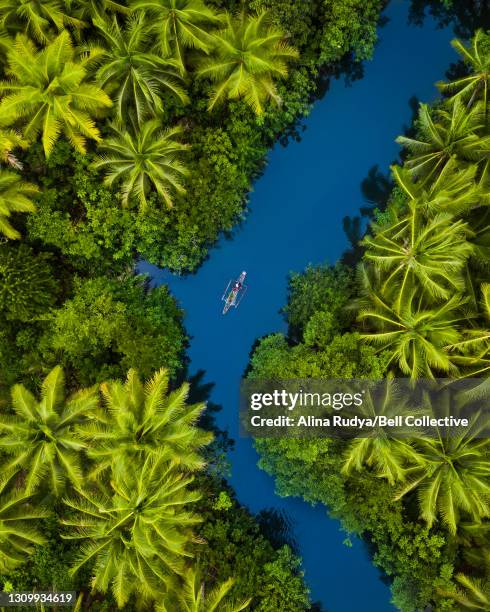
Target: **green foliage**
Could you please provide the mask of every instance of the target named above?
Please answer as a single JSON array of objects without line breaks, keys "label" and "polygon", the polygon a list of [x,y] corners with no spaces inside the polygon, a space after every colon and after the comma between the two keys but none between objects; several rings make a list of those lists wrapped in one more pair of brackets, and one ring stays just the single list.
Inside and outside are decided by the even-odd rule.
[{"label": "green foliage", "polygon": [[91,58],[91,54],[81,59],[77,58],[68,32],[64,31],[40,51],[27,37],[20,35],[11,44],[8,49],[6,70],[9,80],[0,83],[0,92],[2,96],[0,104],[0,115],[4,124],[23,126],[23,133],[27,139],[34,140],[42,132],[42,142],[45,154],[48,158],[61,132],[75,148],[82,152],[86,152],[86,138],[100,140],[99,132],[93,120],[103,109],[109,107],[112,103],[107,94],[87,79],[87,65]]},{"label": "green foliage", "polygon": [[98,62],[99,66],[96,75],[97,80],[100,86],[111,93],[114,100],[114,111],[117,121],[127,125],[131,124],[137,129],[144,123],[145,119],[155,117],[163,112],[161,96],[164,91],[173,92],[183,102],[187,102],[188,98],[182,87],[182,82],[175,62],[162,58],[148,50],[149,44],[149,33],[141,15],[129,18],[124,29],[119,25],[119,21],[115,18],[109,23],[98,18],[94,22],[106,47]]},{"label": "green foliage", "polygon": [[278,28],[268,24],[269,16],[264,12],[256,16],[246,16],[244,12],[234,18],[226,14],[226,28],[218,32],[215,36],[213,56],[203,60],[197,73],[198,77],[210,79],[215,85],[210,97],[208,108],[212,110],[226,99],[231,100],[241,98],[260,116],[264,111],[264,103],[270,99],[280,106],[281,101],[276,89],[273,79],[287,77],[287,62],[298,57],[298,51],[285,42],[283,32]]},{"label": "green foliage", "polygon": [[149,33],[156,38],[155,48],[164,58],[173,58],[183,75],[186,71],[186,56],[189,50],[196,49],[207,54],[214,43],[213,36],[210,30],[213,26],[219,23],[220,19],[202,0],[131,0],[131,8],[136,11],[144,11],[149,24]]},{"label": "green foliage", "polygon": [[21,476],[26,493],[30,494],[41,487],[46,487],[56,497],[62,495],[69,481],[74,487],[80,486],[83,478],[82,464],[80,455],[85,446],[79,435],[75,430],[75,426],[87,419],[99,402],[95,388],[81,390],[69,397],[65,398],[65,383],[63,371],[58,365],[44,379],[41,391],[41,398],[38,402],[33,394],[21,384],[15,385],[12,389],[12,414],[0,415],[0,447],[8,455],[2,458],[2,483],[7,482],[17,476]]},{"label": "green foliage", "polygon": [[161,456],[156,453],[147,456],[143,463],[128,463],[124,473],[113,474],[110,483],[93,490],[87,488],[79,489],[79,497],[63,500],[67,507],[74,510],[74,514],[62,520],[62,524],[70,528],[63,537],[83,541],[82,547],[71,571],[75,573],[88,563],[94,560],[92,587],[103,593],[111,590],[119,607],[124,607],[132,593],[137,593],[140,603],[145,603],[163,596],[172,583],[175,574],[183,573],[183,559],[190,555],[189,546],[192,539],[191,530],[200,520],[189,510],[189,506],[199,500],[200,493],[189,488],[192,478],[177,470]]},{"label": "green foliage", "polygon": [[488,483],[490,475],[490,463],[488,459],[490,447],[490,440],[477,438],[478,432],[474,429],[458,435],[441,435],[434,439],[415,439],[412,444],[417,452],[410,455],[408,461],[410,474],[408,482],[403,485],[397,497],[402,498],[412,491],[417,489],[420,508],[420,515],[431,527],[439,516],[451,534],[455,535],[462,515],[468,515],[471,520],[477,522],[490,517],[490,487]]},{"label": "green foliage", "polygon": [[102,168],[106,173],[105,181],[107,185],[121,184],[122,203],[126,207],[131,199],[137,200],[143,209],[147,207],[150,188],[154,188],[160,198],[168,207],[172,207],[174,195],[186,193],[181,181],[188,171],[178,159],[187,146],[174,139],[182,132],[178,127],[163,131],[158,120],[150,120],[142,125],[135,136],[125,130],[113,127],[114,136],[105,140],[100,149],[106,152],[95,163],[96,168]]},{"label": "green foliage", "polygon": [[[238,602],[252,596],[251,609],[266,612],[273,610],[280,612],[305,612],[310,609],[308,594],[302,579],[297,558],[286,545],[274,550],[270,543],[261,533],[256,521],[248,512],[233,501],[233,506],[225,508],[218,508],[207,505],[202,509],[203,523],[199,532],[208,545],[199,550],[199,563],[203,569],[207,569],[218,583],[234,577],[234,583],[229,595]],[[212,484],[212,491],[215,486],[208,481],[207,488]]]},{"label": "green foliage", "polygon": [[[25,182],[14,172],[4,170],[0,170],[0,233],[10,239],[20,239],[20,233],[11,225],[10,220],[12,213],[21,212],[31,212],[35,211],[35,206],[31,198],[34,195],[39,191],[35,184]],[[5,146],[10,146],[11,139],[4,141]]]},{"label": "green foliage", "polygon": [[24,244],[14,246],[7,243],[0,246],[0,306],[1,316],[11,320],[29,321],[37,315],[55,306],[59,292],[59,284],[55,276],[52,264],[52,257],[46,253],[35,254],[31,248]]},{"label": "green foliage", "polygon": [[370,58],[372,54],[377,38],[376,26],[378,17],[383,5],[382,0],[370,0],[366,2],[362,0],[323,0],[323,10],[325,11],[323,21],[325,25],[322,30],[320,44],[320,63],[328,63],[341,57],[347,53],[352,52],[358,61]]},{"label": "green foliage", "polygon": [[173,594],[172,594],[156,606],[157,612],[216,612],[219,610],[223,612],[239,612],[247,608],[251,598],[240,602],[232,601],[229,596],[229,592],[232,587],[234,582],[231,578],[211,589],[207,588],[201,573],[193,568],[187,568],[181,582],[175,585]]},{"label": "green foliage", "polygon": [[179,388],[169,393],[168,388],[168,372],[162,368],[143,386],[135,370],[129,370],[125,384],[115,381],[101,384],[101,390],[106,410],[97,414],[97,420],[78,430],[87,444],[87,454],[94,462],[92,476],[96,476],[105,470],[112,470],[119,475],[123,474],[128,465],[140,461],[144,457],[157,453],[176,467],[185,471],[195,471],[204,468],[204,462],[200,452],[204,446],[211,442],[212,434],[199,429],[196,424],[204,408],[204,404],[186,405],[185,401],[189,392],[189,384],[185,383]]},{"label": "green foliage", "polygon": [[347,326],[352,318],[345,308],[353,296],[354,288],[354,278],[351,270],[345,266],[339,264],[335,267],[319,266],[308,266],[303,273],[293,273],[289,280],[289,290],[287,306],[283,309],[289,325],[289,336],[299,340],[306,327],[315,319],[313,325],[322,327],[324,335],[331,326],[331,333],[340,331]]},{"label": "green foliage", "polygon": [[47,328],[39,342],[40,350],[46,361],[59,361],[67,366],[79,382],[83,384],[121,376],[130,368],[137,368],[145,378],[165,364],[173,375],[180,366],[185,339],[181,325],[181,312],[165,286],[149,289],[141,277],[130,277],[118,282],[102,277],[75,281],[74,297],[65,301],[61,308],[51,312],[47,318]]}]

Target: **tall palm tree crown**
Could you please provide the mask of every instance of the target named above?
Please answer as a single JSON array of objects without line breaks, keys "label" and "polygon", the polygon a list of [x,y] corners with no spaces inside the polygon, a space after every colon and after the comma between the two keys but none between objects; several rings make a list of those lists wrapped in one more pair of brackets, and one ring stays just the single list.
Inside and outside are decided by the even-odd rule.
[{"label": "tall palm tree crown", "polygon": [[420,377],[431,378],[448,373],[457,374],[457,368],[452,361],[447,347],[461,340],[457,324],[466,318],[462,310],[465,301],[457,295],[443,303],[429,308],[424,302],[424,298],[415,287],[398,309],[379,290],[379,277],[369,271],[364,267],[360,267],[360,275],[363,286],[363,297],[360,301],[358,319],[369,324],[370,331],[361,335],[364,340],[379,347],[380,351],[389,350],[391,354],[391,362],[397,363],[402,373],[414,379]]},{"label": "tall palm tree crown", "polygon": [[269,24],[269,15],[265,12],[252,17],[243,13],[234,17],[226,15],[226,27],[216,33],[214,50],[212,57],[203,59],[197,73],[199,77],[208,79],[215,83],[208,106],[210,110],[227,99],[242,99],[259,115],[264,112],[265,103],[270,99],[277,104],[282,103],[273,80],[286,77],[288,72],[287,63],[299,56],[297,50],[285,42],[284,33],[277,27]]},{"label": "tall palm tree crown", "polygon": [[175,580],[175,575],[184,572],[184,558],[191,556],[189,545],[193,539],[191,528],[201,520],[187,508],[201,498],[199,492],[189,488],[193,478],[175,469],[160,456],[150,454],[143,463],[128,463],[124,474],[113,474],[109,485],[92,490],[82,488],[78,498],[64,500],[65,504],[74,511],[73,515],[61,521],[68,528],[65,538],[84,541],[78,558],[72,569],[74,574],[87,563],[94,562],[92,586],[103,593],[111,589],[119,607],[123,607],[132,593],[137,593],[140,603],[165,597]]},{"label": "tall palm tree crown", "polygon": [[64,391],[64,375],[61,367],[57,366],[47,375],[42,384],[41,397],[39,401],[22,385],[15,385],[12,389],[12,406],[14,414],[1,414],[0,419],[0,446],[7,455],[1,462],[1,479],[6,482],[16,475],[22,476],[26,492],[30,493],[44,486],[54,495],[59,497],[69,481],[76,487],[80,486],[83,478],[80,454],[85,445],[76,432],[75,426],[83,422],[97,406],[98,402],[97,392],[95,388],[82,390],[66,399]]},{"label": "tall palm tree crown", "polygon": [[113,126],[114,136],[105,139],[100,148],[103,152],[96,162],[95,167],[106,171],[105,183],[109,185],[120,183],[123,206],[127,206],[131,200],[136,200],[144,210],[148,204],[148,197],[153,189],[168,207],[172,207],[175,194],[186,193],[181,180],[189,173],[179,159],[188,147],[174,139],[183,132],[178,126],[167,130],[162,129],[159,120],[151,120],[144,123],[135,135],[117,126]]},{"label": "tall palm tree crown", "polygon": [[[456,533],[462,513],[475,521],[490,517],[490,464],[488,460],[490,449],[490,439],[478,437],[480,432],[488,428],[488,418],[473,411],[473,415],[470,426],[460,432],[439,432],[439,436],[432,438],[417,437],[411,442],[416,451],[407,461],[413,465],[406,471],[410,474],[408,480],[394,499],[400,499],[416,489],[419,502],[421,516],[431,527],[439,515],[451,535]],[[456,416],[465,402],[464,396],[442,391],[438,404],[438,412]]]},{"label": "tall palm tree crown", "polygon": [[135,370],[129,370],[125,384],[118,381],[103,384],[101,389],[108,411],[99,414],[99,420],[86,425],[79,430],[82,436],[89,444],[88,455],[95,460],[96,473],[112,469],[122,475],[128,464],[140,461],[147,455],[156,453],[160,454],[174,465],[185,470],[194,471],[204,467],[204,462],[198,451],[212,440],[212,434],[199,429],[195,424],[204,408],[204,404],[189,406],[185,403],[189,390],[187,382],[174,392],[168,393],[168,372],[162,368],[143,386]]},{"label": "tall palm tree crown", "polygon": [[77,150],[85,153],[86,137],[99,141],[100,135],[92,117],[111,106],[112,102],[105,92],[94,84],[87,81],[87,63],[92,59],[90,55],[78,60],[68,32],[64,31],[43,49],[39,51],[27,37],[19,35],[7,53],[7,73],[10,79],[0,83],[0,117],[9,125],[18,124],[22,126],[25,137],[32,141],[42,132],[42,145],[48,158],[53,147],[62,132]]},{"label": "tall palm tree crown", "polygon": [[466,239],[471,233],[468,225],[461,220],[455,221],[450,213],[439,213],[426,220],[416,201],[409,201],[409,213],[385,226],[372,225],[373,235],[365,238],[362,243],[367,249],[364,257],[385,272],[380,289],[385,296],[389,291],[394,297],[395,308],[399,310],[413,289],[419,287],[425,292],[428,302],[438,299],[447,299],[455,292],[464,289],[463,269],[472,251],[472,246]]},{"label": "tall palm tree crown", "polygon": [[163,59],[156,54],[148,51],[149,31],[145,24],[141,15],[130,17],[123,30],[115,16],[111,24],[98,18],[93,21],[107,47],[98,60],[100,66],[96,74],[97,82],[105,89],[111,88],[114,101],[117,121],[127,123],[130,119],[137,130],[147,117],[154,117],[163,111],[161,95],[164,91],[169,91],[184,103],[189,100],[182,86],[182,81],[174,60]]},{"label": "tall palm tree crown", "polygon": [[405,136],[399,136],[396,140],[399,144],[407,148],[410,153],[405,165],[414,175],[430,178],[443,170],[446,164],[455,158],[461,163],[467,162],[476,163],[490,158],[490,136],[483,136],[478,132],[484,127],[484,113],[482,104],[475,105],[471,110],[466,109],[460,100],[455,100],[450,109],[440,109],[433,111],[425,104],[421,104],[417,123],[418,131],[418,138],[409,138]]},{"label": "tall palm tree crown", "polygon": [[131,0],[131,9],[138,11],[144,11],[151,33],[157,38],[156,49],[166,58],[174,58],[182,75],[186,72],[186,49],[196,49],[205,53],[209,52],[213,44],[213,38],[209,31],[210,27],[214,24],[219,24],[220,19],[216,15],[213,10],[206,6],[202,0]]}]

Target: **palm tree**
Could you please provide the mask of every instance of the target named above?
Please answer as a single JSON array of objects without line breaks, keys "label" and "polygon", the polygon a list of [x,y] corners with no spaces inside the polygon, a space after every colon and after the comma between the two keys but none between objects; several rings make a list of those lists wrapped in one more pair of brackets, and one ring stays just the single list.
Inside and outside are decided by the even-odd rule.
[{"label": "palm tree", "polygon": [[373,235],[365,238],[361,244],[367,247],[365,258],[373,263],[379,269],[383,279],[380,290],[383,295],[396,294],[394,309],[399,311],[414,288],[422,288],[429,303],[434,300],[447,299],[455,292],[461,292],[464,288],[463,270],[468,259],[472,252],[472,245],[466,240],[470,232],[467,224],[461,220],[455,221],[452,215],[445,213],[439,213],[426,220],[416,200],[409,200],[408,205],[408,213],[400,218],[394,213],[395,219],[386,226],[372,225]]},{"label": "palm tree", "polygon": [[[361,471],[367,466],[373,469],[378,476],[387,479],[393,486],[396,482],[405,480],[405,468],[408,457],[414,457],[415,453],[411,445],[408,441],[390,436],[384,427],[376,427],[369,436],[354,439],[350,441],[345,454],[342,469],[342,474],[349,475],[356,471]],[[407,395],[403,393],[403,389],[399,389],[391,376],[381,385],[368,386],[367,392],[364,397],[361,411],[363,417],[372,418],[381,415],[391,418],[398,415],[421,414],[421,410],[417,410],[410,403]],[[410,433],[413,437],[418,434],[412,427]],[[409,433],[399,431],[397,435]]]},{"label": "palm tree", "polygon": [[251,598],[238,602],[230,600],[229,593],[235,581],[231,578],[209,590],[206,590],[206,585],[199,568],[187,567],[181,581],[177,582],[173,589],[172,593],[156,605],[156,612],[240,612],[249,606]]},{"label": "palm tree", "polygon": [[488,94],[490,71],[490,37],[483,30],[478,30],[475,34],[469,46],[464,45],[461,41],[456,39],[451,42],[453,46],[465,62],[472,70],[471,74],[449,83],[440,82],[437,84],[442,93],[453,95],[454,99],[460,99],[467,103],[468,107],[472,106],[476,100],[482,100],[485,114],[487,112]]},{"label": "palm tree", "polygon": [[47,158],[62,131],[77,150],[85,152],[86,137],[100,141],[99,132],[92,118],[104,108],[111,106],[111,101],[105,92],[94,84],[87,82],[87,64],[92,58],[90,54],[78,61],[68,32],[64,31],[40,52],[26,36],[19,35],[9,50],[7,56],[9,81],[0,82],[0,92],[3,96],[0,103],[0,115],[8,125],[16,124],[23,125],[24,136],[28,139],[34,139],[41,131],[44,150]]},{"label": "palm tree", "polygon": [[490,157],[490,137],[479,134],[484,125],[484,116],[482,104],[475,105],[471,110],[467,110],[458,98],[449,109],[444,108],[432,110],[426,104],[421,104],[417,123],[418,131],[418,138],[409,138],[405,136],[399,136],[396,140],[399,144],[407,148],[410,154],[404,165],[417,177],[423,177],[427,180],[431,179],[440,172],[453,159],[457,159],[460,164],[475,164]]},{"label": "palm tree", "polygon": [[215,84],[208,107],[211,110],[226,99],[242,99],[259,115],[263,113],[265,103],[270,99],[279,105],[281,100],[273,80],[288,76],[287,62],[298,57],[298,52],[284,41],[284,33],[278,28],[268,23],[268,14],[264,12],[256,16],[249,16],[244,13],[234,18],[229,15],[226,16],[226,27],[216,33],[213,56],[203,60],[197,73],[198,77],[210,79]]},{"label": "palm tree", "polygon": [[78,499],[65,499],[64,503],[75,512],[68,518],[63,519],[61,523],[70,528],[65,538],[85,541],[72,571],[72,575],[89,562],[92,566],[93,577],[91,582],[93,589],[105,593],[111,588],[119,608],[123,607],[133,593],[137,593],[140,604],[150,600],[158,600],[165,596],[175,579],[175,575],[184,572],[183,560],[191,555],[189,545],[193,539],[191,528],[201,520],[188,510],[189,505],[200,499],[200,493],[196,489],[191,490],[192,476],[187,476],[175,468],[160,455],[151,453],[142,463],[128,463],[123,474],[114,473],[108,485],[99,485],[97,490],[82,488]]},{"label": "palm tree", "polygon": [[[436,438],[415,438],[412,443],[418,455],[413,457],[413,465],[407,471],[409,478],[407,483],[396,496],[397,501],[416,489],[421,516],[431,528],[439,515],[451,534],[455,535],[462,512],[476,521],[490,517],[490,462],[488,461],[490,449],[490,439],[477,437],[486,426],[486,419],[473,409],[471,425],[460,433],[453,431],[438,434]],[[464,406],[464,395],[442,389],[437,404],[439,413],[446,415],[456,415]]]},{"label": "palm tree", "polygon": [[88,455],[95,461],[94,475],[111,469],[121,474],[129,464],[143,461],[147,454],[158,453],[163,455],[166,460],[186,471],[194,471],[203,468],[205,463],[198,451],[212,440],[213,435],[200,429],[195,425],[205,406],[204,404],[186,405],[185,401],[189,392],[189,384],[185,383],[175,391],[168,393],[168,371],[162,368],[143,386],[136,371],[132,369],[128,372],[126,383],[112,382],[102,384],[101,389],[107,409],[105,413],[99,415],[99,421],[90,423],[78,430],[89,445]]},{"label": "palm tree", "polygon": [[361,335],[364,340],[378,346],[380,352],[385,350],[391,353],[390,362],[397,363],[402,373],[414,379],[419,377],[432,378],[437,374],[456,373],[457,369],[448,352],[448,347],[460,340],[460,334],[456,326],[469,315],[461,311],[464,301],[458,296],[454,296],[441,305],[430,308],[425,305],[423,297],[417,289],[413,289],[396,310],[393,306],[391,298],[387,299],[377,289],[382,283],[378,274],[370,274],[365,266],[361,266],[360,274],[364,295],[360,302],[358,319],[365,322],[370,331]]},{"label": "palm tree", "polygon": [[14,172],[5,170],[0,170],[0,233],[11,239],[20,239],[20,234],[11,224],[9,220],[12,214],[16,212],[31,212],[35,211],[35,207],[31,197],[39,191],[36,185],[23,181],[19,175]]},{"label": "palm tree", "polygon": [[456,160],[452,159],[440,171],[433,181],[414,180],[412,173],[406,168],[395,165],[391,167],[392,174],[397,185],[409,199],[413,203],[423,210],[426,215],[430,217],[439,212],[445,212],[455,215],[461,215],[482,204],[485,187],[479,183],[475,183],[475,175],[476,167],[472,166],[460,170]]},{"label": "palm tree", "polygon": [[100,148],[108,153],[99,157],[94,167],[106,170],[105,184],[121,183],[122,202],[125,207],[131,199],[136,199],[144,210],[148,206],[148,194],[153,188],[168,207],[172,207],[174,195],[186,193],[180,180],[189,173],[178,159],[188,147],[174,139],[183,131],[178,126],[164,131],[157,120],[151,120],[144,123],[135,136],[122,128],[113,125],[114,136],[105,140]]},{"label": "palm tree", "polygon": [[2,573],[10,571],[19,565],[26,562],[33,551],[33,546],[43,544],[46,540],[38,530],[32,527],[34,521],[48,517],[49,513],[38,505],[34,506],[31,503],[31,496],[21,491],[12,490],[8,492],[3,491],[0,497],[0,569]]},{"label": "palm tree", "polygon": [[149,32],[141,16],[131,16],[123,30],[114,16],[112,25],[99,18],[94,20],[94,24],[101,34],[107,48],[98,60],[101,64],[96,74],[97,81],[103,89],[110,87],[114,101],[117,120],[124,124],[131,118],[136,131],[149,116],[154,117],[163,112],[162,102],[160,96],[162,92],[169,91],[176,95],[184,104],[189,99],[181,86],[181,79],[175,65],[175,61],[163,59],[147,50]]},{"label": "palm tree", "polygon": [[30,493],[44,486],[54,495],[59,497],[69,481],[78,488],[83,479],[80,455],[85,446],[74,428],[88,417],[99,403],[96,388],[82,390],[66,399],[64,389],[64,375],[61,367],[57,366],[46,377],[42,385],[41,398],[39,402],[23,385],[17,384],[11,390],[13,414],[0,414],[0,446],[7,455],[1,463],[2,481],[7,481],[17,474],[22,477],[26,492]]},{"label": "palm tree", "polygon": [[470,576],[464,573],[458,573],[455,577],[461,588],[457,588],[450,590],[438,590],[439,594],[452,599],[460,605],[462,610],[482,610],[488,612],[490,609],[490,551],[480,548],[477,555],[469,555],[473,566],[478,569],[481,577]]},{"label": "palm tree", "polygon": [[83,27],[83,22],[67,13],[63,2],[59,0],[0,0],[0,27],[12,33],[23,31],[31,36],[39,42],[45,44],[52,38],[53,29],[59,33],[68,26],[78,28]]},{"label": "palm tree", "polygon": [[185,49],[195,49],[208,54],[213,44],[213,38],[209,31],[212,26],[220,22],[220,18],[201,0],[131,0],[131,9],[144,11],[148,23],[157,40],[156,49],[166,58],[173,58],[176,62],[182,75],[186,72]]}]

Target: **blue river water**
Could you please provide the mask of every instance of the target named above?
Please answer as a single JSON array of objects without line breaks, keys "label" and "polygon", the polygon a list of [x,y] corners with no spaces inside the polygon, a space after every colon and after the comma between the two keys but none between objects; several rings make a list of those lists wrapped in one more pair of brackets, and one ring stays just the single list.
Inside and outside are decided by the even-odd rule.
[{"label": "blue river water", "polygon": [[[205,382],[214,383],[211,401],[224,407],[217,417],[218,426],[227,429],[237,443],[231,455],[232,469],[231,482],[241,502],[254,512],[271,507],[284,510],[292,520],[312,600],[320,600],[327,612],[393,612],[389,589],[381,580],[361,541],[354,539],[352,548],[344,544],[345,535],[337,521],[328,518],[324,506],[313,507],[296,498],[281,498],[274,494],[274,480],[256,466],[258,458],[250,440],[238,438],[238,388],[253,343],[258,337],[277,331],[285,331],[285,324],[279,312],[286,299],[287,277],[290,271],[301,271],[308,263],[335,262],[348,245],[341,226],[344,215],[355,215],[364,203],[359,186],[374,163],[384,172],[399,154],[395,138],[411,120],[408,101],[413,96],[428,102],[437,95],[433,83],[442,78],[450,63],[456,59],[450,44],[452,33],[449,29],[437,29],[429,18],[422,27],[408,26],[408,1],[392,0],[386,12],[390,22],[380,30],[380,40],[373,60],[366,64],[364,78],[347,87],[343,81],[334,82],[324,99],[316,103],[309,117],[300,143],[292,143],[285,148],[278,145],[270,152],[265,173],[256,183],[251,197],[248,217],[231,240],[222,239],[195,276],[179,277],[146,264],[140,266],[141,272],[148,272],[156,284],[167,283],[185,311],[185,324],[190,336],[190,374],[205,369]],[[239,308],[222,317],[220,299],[228,279],[236,277],[243,269],[248,272],[248,291]]]}]

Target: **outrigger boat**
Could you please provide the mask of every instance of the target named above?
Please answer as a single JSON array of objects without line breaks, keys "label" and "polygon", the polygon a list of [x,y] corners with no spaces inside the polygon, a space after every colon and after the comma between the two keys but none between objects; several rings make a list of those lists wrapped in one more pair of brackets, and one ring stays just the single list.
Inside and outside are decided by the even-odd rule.
[{"label": "outrigger boat", "polygon": [[234,281],[232,280],[229,281],[221,300],[225,302],[223,310],[223,315],[227,313],[230,307],[238,307],[248,287],[244,284],[247,272],[243,271],[240,275],[238,279]]}]

